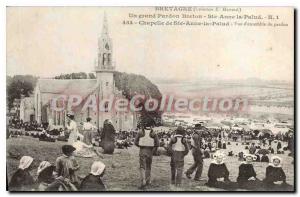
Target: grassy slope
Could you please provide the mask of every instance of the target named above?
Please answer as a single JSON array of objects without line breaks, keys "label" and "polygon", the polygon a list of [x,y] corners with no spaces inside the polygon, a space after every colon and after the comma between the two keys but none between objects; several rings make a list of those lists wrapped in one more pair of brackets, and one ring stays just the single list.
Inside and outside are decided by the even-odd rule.
[{"label": "grassy slope", "polygon": [[[104,159],[100,159],[106,164],[107,168],[106,175],[104,176],[104,180],[109,190],[130,191],[138,190],[136,186],[139,186],[138,157],[138,150],[136,147],[132,147],[127,150],[115,149],[115,155],[104,155]],[[36,177],[36,169],[41,160],[47,160],[54,164],[56,158],[61,154],[60,148],[63,143],[61,142],[52,143],[46,142],[39,142],[38,140],[27,137],[7,139],[7,151],[14,154],[27,155],[31,156],[35,159],[33,164],[34,170],[30,173]],[[166,191],[170,190],[169,184],[170,182],[170,166],[169,164],[170,158],[166,156],[153,157],[152,174],[152,186],[148,190],[162,191]],[[210,191],[216,191],[216,189],[204,186],[205,181],[197,183],[184,177],[183,180],[183,190]],[[238,174],[238,170],[239,162],[236,157],[228,157],[226,160],[227,166],[230,172],[230,180],[235,181]],[[291,164],[292,158],[287,156],[287,152],[283,157],[283,166],[287,176],[287,180],[289,184],[293,184],[294,169]],[[89,173],[90,167],[94,160],[101,160],[98,158],[76,158],[81,166],[79,173],[80,176],[84,176]],[[12,174],[17,168],[19,160],[12,158],[7,154],[7,165],[8,177],[10,178]],[[263,179],[265,173],[266,163],[254,163],[254,166],[258,175],[258,178]],[[203,173],[203,177],[207,179],[207,172],[210,159],[205,159]],[[192,157],[190,152],[185,161],[185,170],[192,164]],[[243,147],[234,145],[228,147],[227,151],[232,150],[236,153],[242,150]]]}]

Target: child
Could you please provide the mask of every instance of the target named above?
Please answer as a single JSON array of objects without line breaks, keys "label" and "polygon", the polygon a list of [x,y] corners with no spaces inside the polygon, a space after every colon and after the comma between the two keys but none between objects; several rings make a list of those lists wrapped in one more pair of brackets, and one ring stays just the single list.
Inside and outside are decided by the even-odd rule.
[{"label": "child", "polygon": [[31,187],[34,183],[34,180],[30,173],[30,167],[33,161],[33,158],[29,156],[24,156],[20,159],[20,163],[18,169],[13,175],[8,185],[9,191],[31,191],[30,185]]},{"label": "child", "polygon": [[286,176],[281,165],[282,161],[280,157],[276,156],[273,156],[271,159],[271,163],[269,163],[269,165],[266,169],[266,177],[264,180],[265,186],[266,184],[267,189],[283,189],[283,190],[288,188],[289,186],[286,182]]},{"label": "child", "polygon": [[55,168],[56,167],[52,165],[47,161],[42,161],[39,166],[37,172],[38,177],[37,180],[39,184],[38,189],[38,191],[45,191],[48,186],[54,181],[53,172]]},{"label": "child", "polygon": [[82,181],[80,187],[80,191],[105,191],[106,189],[106,188],[101,179],[102,178],[105,172],[105,165],[100,161],[95,161],[92,165],[90,174],[85,177]]},{"label": "child", "polygon": [[170,165],[171,167],[171,184],[173,184],[176,186],[180,186],[181,184],[183,171],[184,165],[184,158],[188,153],[189,149],[187,141],[184,136],[185,136],[185,131],[182,127],[178,127],[176,131],[176,133],[171,139],[168,150],[170,151],[171,159]]},{"label": "child", "polygon": [[159,146],[159,140],[157,136],[153,130],[152,129],[150,125],[146,125],[146,126],[141,128],[135,139],[135,145],[139,147],[140,149],[139,155],[140,159],[139,158],[140,166],[140,172],[141,184],[140,189],[144,189],[147,185],[150,185],[151,181],[151,169],[153,153],[154,148]]},{"label": "child", "polygon": [[212,187],[228,189],[232,189],[233,184],[232,186],[230,179],[229,181],[229,172],[224,162],[225,155],[224,154],[220,152],[216,152],[213,157],[214,158],[211,163],[209,167],[208,174],[208,181],[206,184],[207,186]]},{"label": "child", "polygon": [[252,164],[253,160],[257,160],[256,156],[249,154],[244,154],[245,161],[241,163],[241,164],[239,167],[239,173],[237,179],[238,186],[245,189],[257,189],[260,184],[260,179],[259,181],[256,177],[256,173]]},{"label": "child", "polygon": [[63,155],[57,158],[56,161],[56,168],[54,174],[54,176],[58,182],[55,184],[50,184],[52,185],[47,188],[51,191],[60,189],[59,188],[60,184],[64,184],[64,190],[76,190],[76,185],[78,188],[78,178],[76,174],[76,172],[79,168],[79,166],[72,153],[76,150],[73,146],[69,145],[63,145],[62,148]]}]

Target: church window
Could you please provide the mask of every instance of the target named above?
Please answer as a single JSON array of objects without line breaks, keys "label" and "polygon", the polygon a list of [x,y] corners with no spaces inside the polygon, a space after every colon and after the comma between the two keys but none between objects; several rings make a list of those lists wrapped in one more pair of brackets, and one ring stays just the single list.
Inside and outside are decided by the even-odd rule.
[{"label": "church window", "polygon": [[106,63],[106,54],[104,53],[103,55],[102,64],[105,65]]},{"label": "church window", "polygon": [[105,102],[105,112],[108,112],[108,102]]},{"label": "church window", "polygon": [[108,51],[109,50],[109,46],[107,42],[106,44],[105,47]]}]

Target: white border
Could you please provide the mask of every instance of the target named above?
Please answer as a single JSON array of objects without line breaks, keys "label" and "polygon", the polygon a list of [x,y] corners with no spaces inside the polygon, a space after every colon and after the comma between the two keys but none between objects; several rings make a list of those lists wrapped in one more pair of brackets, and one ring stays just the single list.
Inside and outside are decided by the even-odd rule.
[{"label": "white border", "polygon": [[[6,189],[6,143],[5,139],[6,117],[6,50],[6,6],[164,6],[170,5],[175,6],[245,6],[290,6],[300,9],[300,1],[292,0],[221,0],[204,0],[200,1],[194,0],[175,0],[171,1],[165,0],[153,0],[149,1],[127,0],[104,1],[94,0],[39,0],[6,0],[0,2],[0,17],[1,15],[0,26],[1,41],[0,52],[0,63],[1,61],[0,72],[1,97],[0,107],[1,111],[0,116],[0,127],[3,133],[0,136],[1,141],[0,146],[2,161],[0,164],[2,174],[0,180],[0,191],[1,196],[5,196],[12,195],[5,191]],[[196,193],[193,195],[208,195],[213,196],[224,195],[224,193]],[[244,193],[242,195],[255,195],[258,196],[273,195],[273,193],[270,194]],[[142,193],[132,193],[128,194],[124,193],[114,194],[113,195],[139,195]],[[166,193],[161,194],[151,193],[150,196],[159,195],[173,195],[173,193],[166,194]],[[226,195],[241,195],[240,193],[230,193]],[[56,196],[62,196],[66,194],[55,193]],[[297,187],[299,190],[299,181],[297,175]],[[93,194],[96,195],[111,195],[113,194]],[[298,68],[297,76],[300,76]],[[299,123],[299,117],[297,117],[297,123]],[[297,142],[299,142],[299,133],[298,135]],[[297,22],[297,26],[299,26],[299,19]],[[288,195],[281,193],[277,193],[281,195]],[[296,55],[299,57],[299,50]],[[44,195],[40,193],[36,195]],[[299,104],[299,97],[297,101]]]}]

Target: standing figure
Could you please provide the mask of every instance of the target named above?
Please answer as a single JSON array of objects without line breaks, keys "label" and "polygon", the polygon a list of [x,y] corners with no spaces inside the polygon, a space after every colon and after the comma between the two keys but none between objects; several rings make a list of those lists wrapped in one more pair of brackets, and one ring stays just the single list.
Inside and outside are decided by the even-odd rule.
[{"label": "standing figure", "polygon": [[140,148],[139,157],[141,158],[139,159],[140,167],[140,174],[141,184],[140,188],[143,189],[147,186],[151,184],[151,170],[152,160],[154,148],[159,146],[159,141],[158,137],[151,127],[146,125],[146,127],[142,126],[142,127],[136,136],[134,144]]},{"label": "standing figure", "polygon": [[97,128],[91,123],[91,119],[89,116],[86,120],[86,122],[84,122],[83,127],[84,135],[83,142],[88,145],[91,145],[93,142],[94,132]]},{"label": "standing figure", "polygon": [[200,178],[202,174],[203,166],[203,157],[202,140],[200,133],[202,131],[196,130],[195,130],[194,134],[193,134],[191,146],[192,148],[192,153],[194,161],[193,165],[185,172],[186,176],[190,179],[192,178],[191,175],[195,170],[196,172],[194,178],[195,181],[199,181],[201,180]]},{"label": "standing figure", "polygon": [[74,116],[74,112],[70,111],[72,112],[68,112],[67,115],[68,121],[67,128],[69,132],[69,133],[68,143],[71,145],[75,142],[77,141],[78,135],[78,130],[77,125],[74,119],[75,118]]},{"label": "standing figure", "polygon": [[183,171],[184,165],[184,158],[188,153],[189,149],[187,141],[184,136],[185,136],[185,131],[183,127],[179,126],[176,131],[175,135],[171,137],[171,141],[169,144],[168,150],[170,151],[171,159],[170,165],[171,167],[171,184],[173,184],[176,186],[180,186],[181,184]]},{"label": "standing figure", "polygon": [[115,137],[116,133],[115,129],[110,120],[108,120],[108,119],[104,121],[103,130],[102,134],[101,135],[101,144],[104,151],[104,154],[113,154],[115,146]]}]

